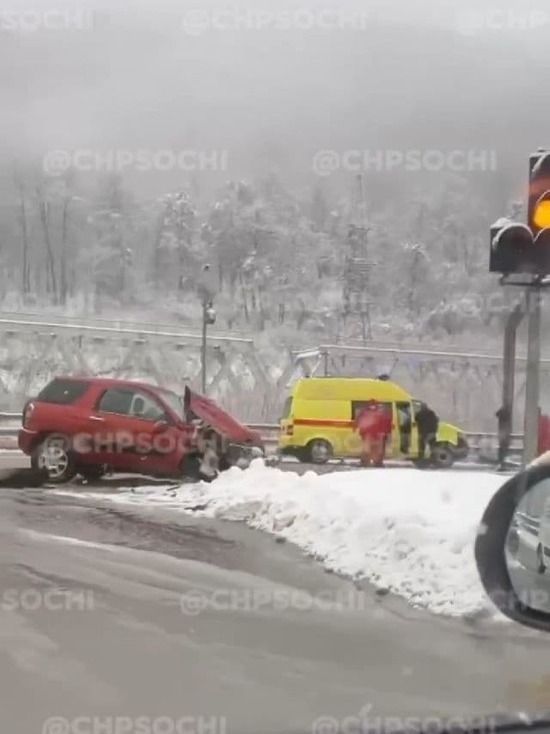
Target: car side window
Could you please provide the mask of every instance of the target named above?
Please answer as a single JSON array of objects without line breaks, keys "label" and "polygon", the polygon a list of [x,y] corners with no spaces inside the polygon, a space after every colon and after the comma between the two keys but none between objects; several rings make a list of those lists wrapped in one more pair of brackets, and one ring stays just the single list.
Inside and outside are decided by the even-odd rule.
[{"label": "car side window", "polygon": [[141,391],[136,391],[133,396],[129,414],[133,416],[152,421],[164,420],[167,418],[165,408],[151,396]]},{"label": "car side window", "polygon": [[106,390],[101,397],[96,408],[101,411],[142,418],[141,419],[155,421],[167,418],[164,407],[152,397],[146,393],[128,388],[114,387]]},{"label": "car side window", "polygon": [[106,390],[101,397],[97,405],[97,409],[101,411],[120,414],[124,415],[128,415],[132,404],[133,392],[127,389],[117,387],[113,387]]}]

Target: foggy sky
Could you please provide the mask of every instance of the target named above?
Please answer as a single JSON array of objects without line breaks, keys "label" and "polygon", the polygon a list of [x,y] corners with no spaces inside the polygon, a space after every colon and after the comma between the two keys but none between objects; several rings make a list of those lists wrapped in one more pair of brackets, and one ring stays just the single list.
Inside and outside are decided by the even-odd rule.
[{"label": "foggy sky", "polygon": [[[45,0],[11,3],[1,0],[4,23],[0,36],[2,106],[0,160],[5,172],[15,157],[38,160],[51,149],[228,149],[232,166],[217,178],[252,177],[271,170],[299,187],[312,178],[311,159],[318,149],[443,148],[497,149],[503,178],[516,180],[531,149],[549,142],[547,127],[549,101],[545,86],[550,66],[550,46],[545,39],[550,26],[550,6],[547,26],[519,28],[532,17],[541,19],[545,4],[478,2],[459,7],[449,0],[353,3],[318,2],[294,3],[166,2],[58,3]],[[192,36],[183,29],[186,13],[199,10],[211,13],[234,8],[254,12],[353,10],[369,15],[365,28],[322,30],[274,29],[207,30]],[[93,28],[29,31],[6,29],[6,13],[39,13],[52,8],[72,13],[93,7]],[[168,190],[177,183],[178,173],[130,176],[138,192]],[[511,27],[484,28],[495,9]],[[468,23],[478,23],[481,14],[481,28],[468,29]]]}]

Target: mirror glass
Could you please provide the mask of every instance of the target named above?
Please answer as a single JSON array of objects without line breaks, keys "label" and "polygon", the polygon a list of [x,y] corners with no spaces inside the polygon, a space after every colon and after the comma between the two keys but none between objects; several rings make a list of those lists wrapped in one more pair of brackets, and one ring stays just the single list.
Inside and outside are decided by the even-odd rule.
[{"label": "mirror glass", "polygon": [[517,596],[529,608],[544,612],[550,612],[550,477],[535,485],[521,500],[514,515],[506,540],[506,561],[512,585]]}]

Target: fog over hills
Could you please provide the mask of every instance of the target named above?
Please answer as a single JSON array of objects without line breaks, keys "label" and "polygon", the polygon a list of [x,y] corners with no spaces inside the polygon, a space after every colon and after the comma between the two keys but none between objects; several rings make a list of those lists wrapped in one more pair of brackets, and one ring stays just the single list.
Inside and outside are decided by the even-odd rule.
[{"label": "fog over hills", "polygon": [[[443,296],[478,294],[496,286],[486,273],[488,224],[525,198],[527,156],[535,147],[549,143],[547,116],[550,100],[543,85],[550,70],[550,10],[543,4],[477,2],[465,7],[449,2],[314,2],[194,3],[162,2],[53,4],[47,0],[14,6],[2,0],[0,22],[3,113],[0,122],[0,199],[5,298],[22,279],[22,241],[26,236],[32,289],[40,303],[68,300],[55,294],[39,271],[47,259],[54,274],[69,257],[73,295],[81,291],[84,254],[100,250],[102,261],[127,248],[135,254],[128,303],[141,299],[153,281],[150,262],[163,250],[167,297],[206,258],[220,259],[221,238],[240,239],[235,272],[258,247],[258,225],[276,232],[277,246],[263,245],[273,272],[299,247],[308,263],[326,257],[335,261],[331,288],[338,292],[356,173],[364,174],[366,210],[370,225],[369,256],[376,261],[378,280],[391,276],[391,267],[410,269],[400,249],[415,239],[429,255],[431,273],[413,300],[371,291],[376,303],[410,323],[438,307]],[[183,236],[158,225],[161,197],[184,189],[196,214]],[[227,198],[228,181],[247,181],[252,191],[246,205],[236,196],[232,236],[226,226],[209,221],[211,206]],[[122,240],[89,225],[99,206],[121,215],[125,224]],[[314,311],[324,308],[305,280],[296,277],[294,288]],[[44,162],[52,151],[64,151],[69,162],[53,172]],[[453,258],[447,289],[437,286],[441,270],[449,265],[449,252]],[[62,225],[66,191],[78,203]],[[199,235],[205,223],[215,231],[207,247]],[[176,163],[180,151],[192,152],[191,166]],[[319,152],[330,151],[332,159],[319,171]],[[92,290],[119,297],[97,279]],[[75,164],[74,151],[84,151],[87,166]],[[454,260],[466,241],[466,264]],[[136,150],[147,155],[147,166],[135,161]],[[48,203],[46,230],[39,197]],[[44,252],[44,234],[48,230],[51,253]],[[234,257],[226,242],[222,259]],[[22,229],[22,190],[27,230]],[[272,309],[279,296],[269,295]]]}]

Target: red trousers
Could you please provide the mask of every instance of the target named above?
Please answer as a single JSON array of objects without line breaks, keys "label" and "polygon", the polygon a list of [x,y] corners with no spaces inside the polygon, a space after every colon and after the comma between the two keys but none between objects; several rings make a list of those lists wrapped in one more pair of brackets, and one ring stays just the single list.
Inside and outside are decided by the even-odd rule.
[{"label": "red trousers", "polygon": [[363,446],[361,456],[361,464],[364,466],[370,466],[372,462],[375,465],[382,464],[385,454],[385,436],[374,436],[371,434],[366,434],[361,437],[363,442]]}]

